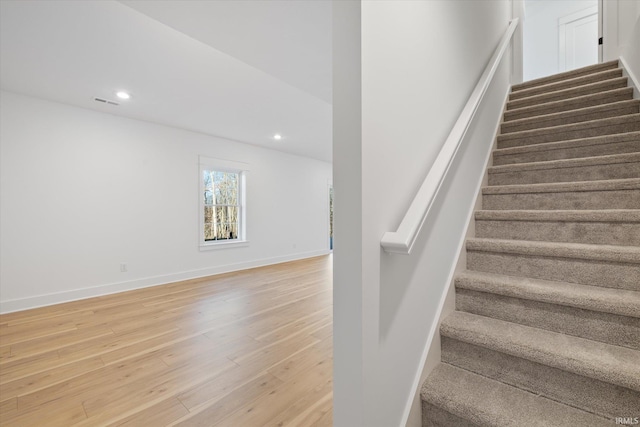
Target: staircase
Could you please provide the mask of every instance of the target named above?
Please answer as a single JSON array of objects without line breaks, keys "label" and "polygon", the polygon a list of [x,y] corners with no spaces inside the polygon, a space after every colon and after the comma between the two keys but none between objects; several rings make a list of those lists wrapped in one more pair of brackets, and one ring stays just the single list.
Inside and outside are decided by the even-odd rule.
[{"label": "staircase", "polygon": [[467,240],[467,270],[455,276],[456,310],[441,322],[442,360],[425,381],[421,390],[424,426],[608,426],[637,424],[640,417],[640,100],[634,100],[616,60],[512,86],[488,176],[488,186],[482,189],[482,209],[475,213],[476,237]]}]

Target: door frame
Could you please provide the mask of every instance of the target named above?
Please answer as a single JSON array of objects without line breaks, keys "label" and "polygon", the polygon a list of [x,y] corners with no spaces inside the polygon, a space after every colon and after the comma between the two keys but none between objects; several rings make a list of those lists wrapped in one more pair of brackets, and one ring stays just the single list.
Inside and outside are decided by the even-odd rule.
[{"label": "door frame", "polygon": [[598,0],[598,36],[599,40],[598,45],[598,62],[601,63],[604,61],[604,53],[603,36],[604,8],[603,4],[603,0]]},{"label": "door frame", "polygon": [[[558,71],[561,72],[567,71],[566,60],[566,31],[567,25],[578,20],[586,18],[595,15],[598,23],[598,32],[600,32],[601,22],[601,17],[598,6],[589,7],[558,19],[558,31],[559,39],[558,37],[559,46],[558,55],[559,53],[558,62]],[[601,62],[600,54],[598,54],[597,63]],[[593,41],[597,43],[599,41],[595,40]],[[597,51],[601,51],[599,47]]]}]

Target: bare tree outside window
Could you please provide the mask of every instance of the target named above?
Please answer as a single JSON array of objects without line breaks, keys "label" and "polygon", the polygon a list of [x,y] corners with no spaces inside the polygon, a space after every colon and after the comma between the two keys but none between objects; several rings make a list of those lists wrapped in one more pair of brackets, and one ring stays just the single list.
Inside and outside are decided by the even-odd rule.
[{"label": "bare tree outside window", "polygon": [[239,192],[240,184],[240,177],[239,173],[210,170],[203,170],[204,190],[204,233],[205,241],[228,240],[238,239],[239,234],[240,202],[240,196]]}]

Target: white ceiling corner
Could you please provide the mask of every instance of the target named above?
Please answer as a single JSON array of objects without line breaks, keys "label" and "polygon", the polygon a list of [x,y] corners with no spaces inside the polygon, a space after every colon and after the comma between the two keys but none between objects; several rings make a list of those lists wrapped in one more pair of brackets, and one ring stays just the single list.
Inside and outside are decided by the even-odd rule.
[{"label": "white ceiling corner", "polygon": [[[60,0],[0,2],[0,85],[4,89],[119,115],[155,122],[328,161],[331,161],[331,4],[327,1],[59,1]],[[101,105],[92,100],[95,96],[113,98],[116,89],[128,89],[135,97],[117,107]],[[283,140],[276,142],[270,137],[276,132],[284,134]]]},{"label": "white ceiling corner", "polygon": [[144,0],[119,0],[124,4],[222,52],[226,53],[285,82],[325,101],[331,103],[331,2],[311,0],[253,0],[233,1],[165,0],[160,2]]}]

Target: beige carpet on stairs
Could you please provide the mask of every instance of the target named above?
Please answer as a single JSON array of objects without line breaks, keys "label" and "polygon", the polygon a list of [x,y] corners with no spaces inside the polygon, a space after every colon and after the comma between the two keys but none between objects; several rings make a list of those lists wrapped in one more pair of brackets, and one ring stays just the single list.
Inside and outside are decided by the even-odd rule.
[{"label": "beige carpet on stairs", "polygon": [[442,361],[428,377],[421,388],[423,426],[610,426],[640,422],[640,100],[634,99],[617,61],[612,61],[512,86],[488,174],[488,186],[482,189],[482,209],[475,212],[476,236],[466,241],[467,269],[455,277],[456,311],[441,321]]}]

